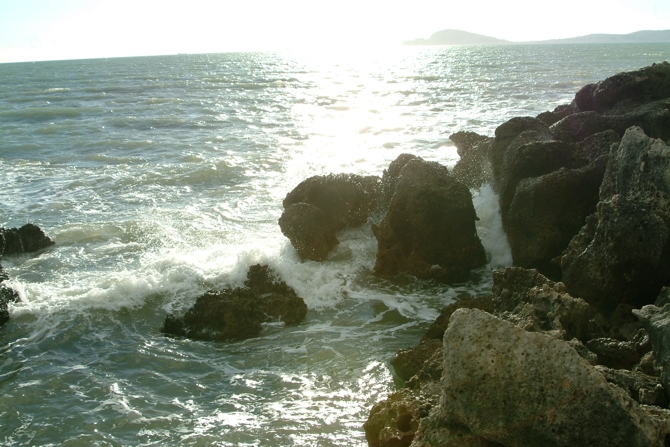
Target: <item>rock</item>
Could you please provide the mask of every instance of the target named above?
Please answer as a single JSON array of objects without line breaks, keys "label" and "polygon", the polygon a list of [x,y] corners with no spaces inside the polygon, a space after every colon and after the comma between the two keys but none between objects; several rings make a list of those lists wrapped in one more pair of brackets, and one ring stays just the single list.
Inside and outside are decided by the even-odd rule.
[{"label": "rock", "polygon": [[660,366],[661,376],[660,374],[661,382],[666,390],[670,390],[670,304],[666,303],[662,308],[655,305],[647,305],[638,310],[633,310],[633,312],[640,320],[648,333],[650,338],[656,364]]},{"label": "rock", "polygon": [[9,311],[8,307],[9,303],[21,301],[17,292],[13,289],[9,287],[4,283],[8,278],[8,276],[0,264],[0,327],[6,323],[9,319]]},{"label": "rock", "polygon": [[629,109],[633,106],[646,102],[670,97],[670,64],[663,62],[636,71],[621,73],[608,78],[596,84],[590,84],[583,87],[576,93],[575,100],[578,108],[583,111],[595,111],[600,113],[613,112]]},{"label": "rock", "polygon": [[441,351],[442,344],[440,339],[424,339],[416,347],[401,350],[396,353],[390,363],[398,377],[405,382],[420,372],[423,367],[424,363],[434,355],[436,351]]},{"label": "rock", "polygon": [[596,369],[605,376],[607,381],[618,386],[625,391],[632,399],[641,404],[646,405],[653,405],[664,408],[668,408],[668,397],[666,392],[657,377],[650,376],[639,372],[633,372],[622,369],[613,369],[603,366],[598,366]]},{"label": "rock", "polygon": [[592,320],[594,316],[594,311],[584,300],[570,296],[562,283],[555,283],[549,280],[535,270],[527,270],[513,266],[502,271],[494,271],[493,302],[495,315],[531,332],[547,332],[553,336],[567,341],[575,338],[584,342],[590,339],[593,329]]},{"label": "rock", "polygon": [[267,266],[258,264],[250,267],[247,275],[247,279],[244,284],[259,300],[261,308],[265,315],[270,319],[282,320],[287,325],[297,325],[305,318],[307,311],[307,307],[303,299],[297,296],[296,292],[283,281],[277,277],[275,273]]},{"label": "rock", "polygon": [[503,221],[515,265],[527,268],[536,268],[544,274],[555,279],[560,279],[562,273],[560,264],[554,261],[568,246],[570,242],[583,226],[587,217],[595,211],[598,200],[599,188],[605,171],[606,157],[601,157],[585,167],[577,169],[569,169],[561,168],[548,174],[533,178],[526,178],[520,181],[515,190],[513,199],[507,211],[503,216]]},{"label": "rock", "polygon": [[448,325],[450,317],[457,309],[464,308],[476,308],[493,314],[493,309],[492,295],[480,297],[473,297],[467,294],[465,294],[456,298],[456,301],[444,307],[435,321],[431,325],[425,335],[423,336],[422,341],[433,339],[442,340],[445,331]]},{"label": "rock", "polygon": [[449,136],[456,146],[460,159],[453,168],[451,172],[456,179],[471,189],[476,189],[480,187],[485,183],[490,183],[492,180],[492,169],[488,154],[493,138],[479,135],[473,132],[466,132],[460,131]]},{"label": "rock", "polygon": [[530,117],[516,117],[500,125],[495,131],[495,137],[489,150],[489,157],[491,164],[496,187],[500,187],[502,178],[505,173],[504,159],[508,151],[513,151],[525,144],[540,141],[549,141],[554,139],[547,125],[538,119]]},{"label": "rock", "polygon": [[287,237],[302,259],[307,259],[315,261],[322,261],[327,259],[329,253],[339,242],[334,232],[329,224],[328,220],[324,212],[316,206],[305,203],[296,203],[291,205],[287,208],[279,219],[279,223],[282,233]]},{"label": "rock", "polygon": [[651,350],[651,343],[646,331],[641,330],[641,333],[635,341],[624,341],[608,338],[593,338],[586,343],[587,348],[592,352],[597,355],[598,360],[598,364],[606,366],[610,368],[631,370],[637,364],[638,364],[644,355]]},{"label": "rock", "polygon": [[411,154],[404,153],[399,155],[389,166],[389,168],[383,171],[382,182],[382,201],[381,208],[384,212],[387,210],[396,187],[402,170],[407,163],[412,160],[422,160],[424,159]]},{"label": "rock", "polygon": [[277,279],[267,266],[256,265],[250,268],[244,288],[240,288],[210,291],[199,297],[192,308],[187,311],[183,318],[177,318],[172,315],[167,316],[161,332],[168,334],[209,341],[222,341],[255,337],[260,334],[263,322],[280,319],[288,325],[299,324],[305,317],[307,308],[303,300],[296,295],[294,291],[283,282]]},{"label": "rock", "polygon": [[559,121],[563,118],[579,111],[576,104],[574,100],[570,104],[566,105],[562,105],[557,107],[551,112],[544,112],[537,116],[536,118],[541,121],[548,126],[550,126],[555,123]]},{"label": "rock", "polygon": [[363,176],[351,174],[332,174],[325,176],[314,176],[305,180],[288,193],[283,202],[284,209],[288,209],[292,205],[298,203],[304,203],[316,206],[325,214],[328,225],[331,231],[336,232],[346,228],[351,228],[359,226],[366,222],[368,218],[378,205],[380,194],[381,182],[378,176]]},{"label": "rock", "polygon": [[432,407],[437,404],[437,393],[418,394],[407,390],[401,390],[392,394],[385,400],[374,405],[367,420],[363,425],[369,447],[408,447],[412,443],[421,418],[426,416]]},{"label": "rock", "polygon": [[670,148],[661,140],[648,138],[640,128],[634,127],[627,131],[618,146],[613,146],[601,187],[596,216],[589,218],[577,237],[571,241],[562,258],[563,281],[572,295],[581,297],[591,304],[603,309],[611,309],[619,303],[628,303],[638,307],[653,302],[663,286],[670,283]]},{"label": "rock", "polygon": [[453,314],[444,338],[444,366],[443,393],[438,407],[433,408],[430,416],[422,420],[412,447],[437,446],[486,445],[483,440],[505,446],[663,446],[666,437],[670,432],[670,413],[658,411],[650,412],[632,400],[623,390],[607,382],[602,374],[581,357],[565,342],[542,334],[529,332],[484,312],[473,309],[459,309]]},{"label": "rock", "polygon": [[386,216],[379,226],[373,225],[372,229],[378,242],[378,251],[374,272],[382,275],[409,274],[422,278],[430,278],[446,282],[455,282],[467,280],[471,270],[486,264],[486,255],[475,228],[477,218],[468,188],[449,175],[448,169],[436,163],[413,158],[402,169]]},{"label": "rock", "polygon": [[34,252],[48,247],[55,244],[38,226],[31,224],[27,224],[19,228],[2,229],[0,239],[4,239],[4,255],[13,255]]}]

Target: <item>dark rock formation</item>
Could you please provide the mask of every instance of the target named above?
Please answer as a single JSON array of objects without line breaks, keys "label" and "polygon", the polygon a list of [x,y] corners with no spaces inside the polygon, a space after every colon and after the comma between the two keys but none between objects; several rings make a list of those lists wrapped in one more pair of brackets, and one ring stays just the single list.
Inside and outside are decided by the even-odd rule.
[{"label": "dark rock formation", "polygon": [[492,172],[491,165],[488,158],[488,153],[493,139],[485,136],[479,135],[473,132],[465,132],[461,131],[449,136],[457,148],[457,153],[461,157],[450,173],[459,181],[471,189],[475,189],[486,183],[492,182]]},{"label": "dark rock formation", "polygon": [[549,174],[534,178],[527,178],[521,181],[516,188],[513,200],[506,215],[507,235],[515,265],[530,268],[537,268],[548,276],[557,279],[561,276],[560,264],[554,262],[554,258],[558,257],[569,244],[573,236],[580,231],[587,216],[594,212],[598,201],[598,191],[605,169],[605,158],[603,157],[580,169],[568,169],[562,168]]},{"label": "dark rock formation", "polygon": [[384,211],[387,210],[391,202],[391,199],[395,191],[402,170],[407,163],[412,160],[422,160],[421,158],[414,155],[405,153],[398,156],[389,166],[389,168],[384,170],[382,178],[382,195],[381,206]]},{"label": "dark rock formation", "polygon": [[595,111],[599,113],[626,110],[643,103],[670,97],[670,64],[663,62],[631,72],[620,73],[595,84],[586,85],[576,94],[575,99],[578,108],[583,111]]},{"label": "dark rock formation", "polygon": [[381,189],[381,179],[375,176],[362,176],[351,174],[326,175],[324,176],[314,176],[303,181],[287,195],[283,202],[284,210],[279,222],[283,234],[287,236],[302,258],[318,261],[326,259],[330,250],[339,243],[335,235],[337,231],[362,225],[380,207]]},{"label": "dark rock formation", "polygon": [[291,205],[287,208],[279,219],[279,223],[282,233],[287,237],[302,259],[307,259],[317,261],[322,261],[326,259],[329,253],[339,242],[324,212],[316,206],[305,203],[296,203]]},{"label": "dark rock formation", "polygon": [[655,305],[646,305],[642,309],[633,311],[636,316],[640,319],[649,335],[653,349],[655,361],[661,372],[661,382],[666,390],[670,390],[670,304],[665,299],[664,294],[667,294],[668,289],[666,288],[657,301]]},{"label": "dark rock formation", "polygon": [[472,202],[472,197],[467,187],[450,176],[448,169],[434,162],[427,162],[421,159],[412,159],[401,169],[397,184],[386,216],[379,226],[373,225],[373,231],[378,241],[378,250],[375,272],[384,275],[406,273],[421,278],[431,278],[446,282],[463,281],[468,278],[471,270],[483,265],[486,261],[485,253],[475,229],[476,214]]},{"label": "dark rock formation", "polygon": [[563,279],[570,293],[602,308],[612,308],[622,302],[639,306],[653,302],[663,286],[670,283],[670,174],[670,148],[661,140],[648,138],[641,129],[636,127],[628,130],[618,146],[613,147],[601,188],[596,216],[590,218],[580,232],[571,242],[561,259]]},{"label": "dark rock formation", "polygon": [[31,224],[27,224],[19,228],[2,229],[0,232],[0,246],[4,246],[4,255],[12,255],[33,252],[46,248],[55,244],[38,226]]},{"label": "dark rock formation", "polygon": [[254,337],[261,333],[261,323],[280,319],[288,325],[298,324],[304,319],[307,309],[303,299],[297,296],[294,290],[276,278],[267,266],[256,265],[250,268],[244,288],[227,289],[222,291],[212,290],[199,297],[193,307],[187,311],[183,318],[177,318],[172,315],[167,315],[162,331],[163,333],[208,341],[221,341]]},{"label": "dark rock formation", "polygon": [[18,302],[20,299],[18,294],[13,288],[7,287],[4,283],[8,278],[8,276],[0,264],[0,326],[4,325],[9,319],[8,303],[13,302]]},{"label": "dark rock formation", "polygon": [[464,442],[462,438],[492,442],[505,446],[571,446],[580,445],[603,446],[663,446],[670,429],[667,419],[651,414],[633,400],[620,388],[607,382],[604,376],[575,352],[566,342],[538,333],[531,333],[482,311],[471,309],[460,309],[453,314],[444,338],[444,365],[445,377],[440,404],[432,410],[429,417],[422,420],[413,446],[444,446],[483,445]]},{"label": "dark rock formation", "polygon": [[379,200],[381,181],[378,176],[362,176],[351,174],[341,174],[335,175],[331,174],[326,176],[314,176],[305,180],[288,193],[283,202],[284,209],[288,209],[292,205],[298,203],[305,203],[313,205],[320,209],[325,215],[330,229],[334,232],[347,228],[351,228],[359,226],[366,222],[368,218],[376,209]]}]

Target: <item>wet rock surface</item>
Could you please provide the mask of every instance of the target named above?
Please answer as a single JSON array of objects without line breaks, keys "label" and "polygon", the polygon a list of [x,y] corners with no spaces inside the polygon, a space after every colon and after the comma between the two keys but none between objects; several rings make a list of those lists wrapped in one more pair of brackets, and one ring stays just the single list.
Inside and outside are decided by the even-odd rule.
[{"label": "wet rock surface", "polygon": [[429,278],[447,282],[467,280],[472,269],[482,266],[486,261],[485,253],[475,229],[476,214],[469,189],[450,175],[448,169],[436,163],[412,158],[402,168],[386,216],[378,226],[374,224],[373,231],[378,242],[378,251],[374,272],[383,275],[406,273],[421,278]]},{"label": "wet rock surface", "polygon": [[[495,189],[499,192],[503,224],[508,235],[516,266],[493,272],[492,295],[470,298],[469,305],[447,305],[416,348],[399,351],[392,363],[405,385],[396,398],[419,405],[418,390],[438,390],[439,401],[433,396],[424,400],[430,414],[421,418],[410,445],[414,447],[571,445],[670,446],[670,412],[668,408],[670,383],[670,248],[670,151],[666,142],[670,137],[670,64],[666,63],[615,76],[583,88],[572,103],[536,117],[517,117],[499,126],[492,141],[465,134],[454,137],[455,143],[474,151],[478,144],[486,144]],[[371,446],[378,442],[387,425],[378,411],[375,432],[367,438]]]},{"label": "wet rock surface", "polygon": [[[0,246],[4,246],[4,251],[4,255],[14,255],[35,252],[48,247],[55,243],[45,234],[41,228],[33,224],[27,224],[19,228],[0,229]],[[3,254],[0,249],[0,255]]]},{"label": "wet rock surface", "polygon": [[305,317],[307,309],[303,299],[297,296],[294,290],[277,278],[268,266],[256,265],[250,268],[243,288],[208,291],[197,299],[193,307],[189,309],[181,319],[171,315],[167,316],[162,329],[162,333],[178,336],[183,336],[194,339],[212,341],[223,341],[255,337],[260,334],[264,322],[280,320],[289,325],[299,324]]}]

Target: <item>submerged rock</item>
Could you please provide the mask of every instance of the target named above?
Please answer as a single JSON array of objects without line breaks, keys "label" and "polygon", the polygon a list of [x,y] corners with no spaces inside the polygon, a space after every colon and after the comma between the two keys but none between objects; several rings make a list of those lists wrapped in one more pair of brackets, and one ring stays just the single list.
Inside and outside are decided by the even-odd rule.
[{"label": "submerged rock", "polygon": [[486,261],[486,255],[475,228],[476,215],[472,201],[472,197],[467,187],[450,176],[448,169],[434,162],[427,162],[421,159],[411,159],[402,168],[386,216],[379,226],[373,225],[373,231],[378,242],[378,250],[375,268],[376,273],[386,275],[405,273],[421,278],[431,278],[441,281],[450,282],[467,280],[472,269],[482,266]]},{"label": "submerged rock", "polygon": [[422,420],[413,447],[435,446],[488,445],[483,442],[491,442],[505,446],[572,446],[579,445],[602,446],[663,446],[670,429],[668,414],[657,415],[660,409],[652,413],[632,400],[621,388],[608,383],[603,375],[575,352],[566,342],[538,333],[531,333],[479,310],[461,309],[453,314],[444,338],[444,373],[442,397],[439,406],[433,409],[430,416]]},{"label": "submerged rock", "polygon": [[295,325],[300,323],[306,315],[307,307],[303,300],[286,283],[277,279],[268,266],[256,265],[250,268],[243,288],[210,291],[199,297],[192,308],[187,311],[183,318],[177,318],[172,315],[167,316],[162,329],[162,333],[209,341],[222,341],[255,337],[261,333],[262,323],[279,319],[288,325]]},{"label": "submerged rock", "polygon": [[[2,229],[0,232],[0,246],[4,247],[4,255],[13,255],[34,252],[48,247],[55,244],[37,225],[31,224],[27,224],[19,228]],[[0,250],[0,255],[3,254]]]}]

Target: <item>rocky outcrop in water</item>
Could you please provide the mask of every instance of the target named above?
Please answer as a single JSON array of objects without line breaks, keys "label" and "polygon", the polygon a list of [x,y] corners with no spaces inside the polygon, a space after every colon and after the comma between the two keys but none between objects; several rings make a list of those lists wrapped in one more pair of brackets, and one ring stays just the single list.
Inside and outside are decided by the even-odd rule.
[{"label": "rocky outcrop in water", "polygon": [[[327,259],[329,253],[339,242],[335,232],[362,224],[375,214],[384,215],[380,223],[371,226],[378,243],[375,272],[381,275],[409,274],[421,278],[428,278],[446,282],[467,281],[472,270],[486,264],[486,255],[475,229],[476,215],[468,187],[461,182],[445,167],[409,154],[401,154],[384,172],[382,179],[373,176],[337,175],[310,177],[288,194],[284,202],[285,210],[279,220],[280,227],[302,259],[321,261]],[[483,144],[487,142],[474,134],[462,137],[470,146]]]},{"label": "rocky outcrop in water", "polygon": [[489,144],[488,161],[491,166],[491,179],[500,195],[500,203],[504,229],[507,233],[515,265],[537,269],[555,279],[560,279],[562,274],[559,258],[571,240],[580,230],[588,216],[596,211],[600,189],[610,149],[631,126],[637,126],[650,138],[670,139],[670,95],[667,86],[670,82],[670,63],[661,63],[634,72],[619,74],[597,84],[587,85],[578,92],[572,104],[538,116],[513,118],[496,129],[494,139]]},{"label": "rocky outcrop in water", "polygon": [[162,329],[162,333],[178,336],[183,336],[194,339],[212,341],[223,341],[256,337],[261,333],[262,323],[279,320],[283,321],[286,325],[297,325],[304,319],[307,309],[305,302],[284,282],[275,277],[274,273],[266,266],[256,265],[249,268],[244,288],[239,288],[209,291],[197,299],[193,307],[189,309],[181,319],[171,315],[167,316]]},{"label": "rocky outcrop in water", "polygon": [[13,255],[34,252],[48,247],[55,244],[37,225],[31,224],[27,224],[19,228],[4,229],[0,230],[0,246],[4,246],[4,255]]},{"label": "rocky outcrop in water", "polygon": [[374,225],[372,229],[378,241],[378,251],[374,272],[383,275],[406,273],[421,278],[430,278],[447,282],[467,280],[472,269],[482,266],[486,261],[485,253],[475,229],[476,214],[472,202],[472,197],[467,187],[453,178],[447,168],[435,163],[416,158],[409,161],[402,167],[385,217],[378,226]]},{"label": "rocky outcrop in water", "polygon": [[551,445],[670,446],[670,413],[668,409],[670,382],[670,301],[669,248],[670,151],[666,142],[670,134],[670,64],[662,63],[582,88],[573,103],[536,117],[515,118],[500,126],[493,141],[487,141],[492,180],[499,193],[503,220],[517,266],[494,272],[491,296],[466,299],[446,307],[416,348],[401,350],[392,361],[398,376],[405,380],[405,387],[374,407],[365,426],[369,446],[410,445],[414,447]]},{"label": "rocky outcrop in water", "polygon": [[[0,228],[0,261],[3,255],[17,255],[27,253],[35,252],[55,244],[39,227],[33,224],[27,224],[19,228],[12,228],[8,229]],[[18,302],[20,299],[18,292],[6,285],[5,281],[10,279],[0,264],[0,326],[4,325],[9,319],[9,313],[8,304],[14,302]]]}]

